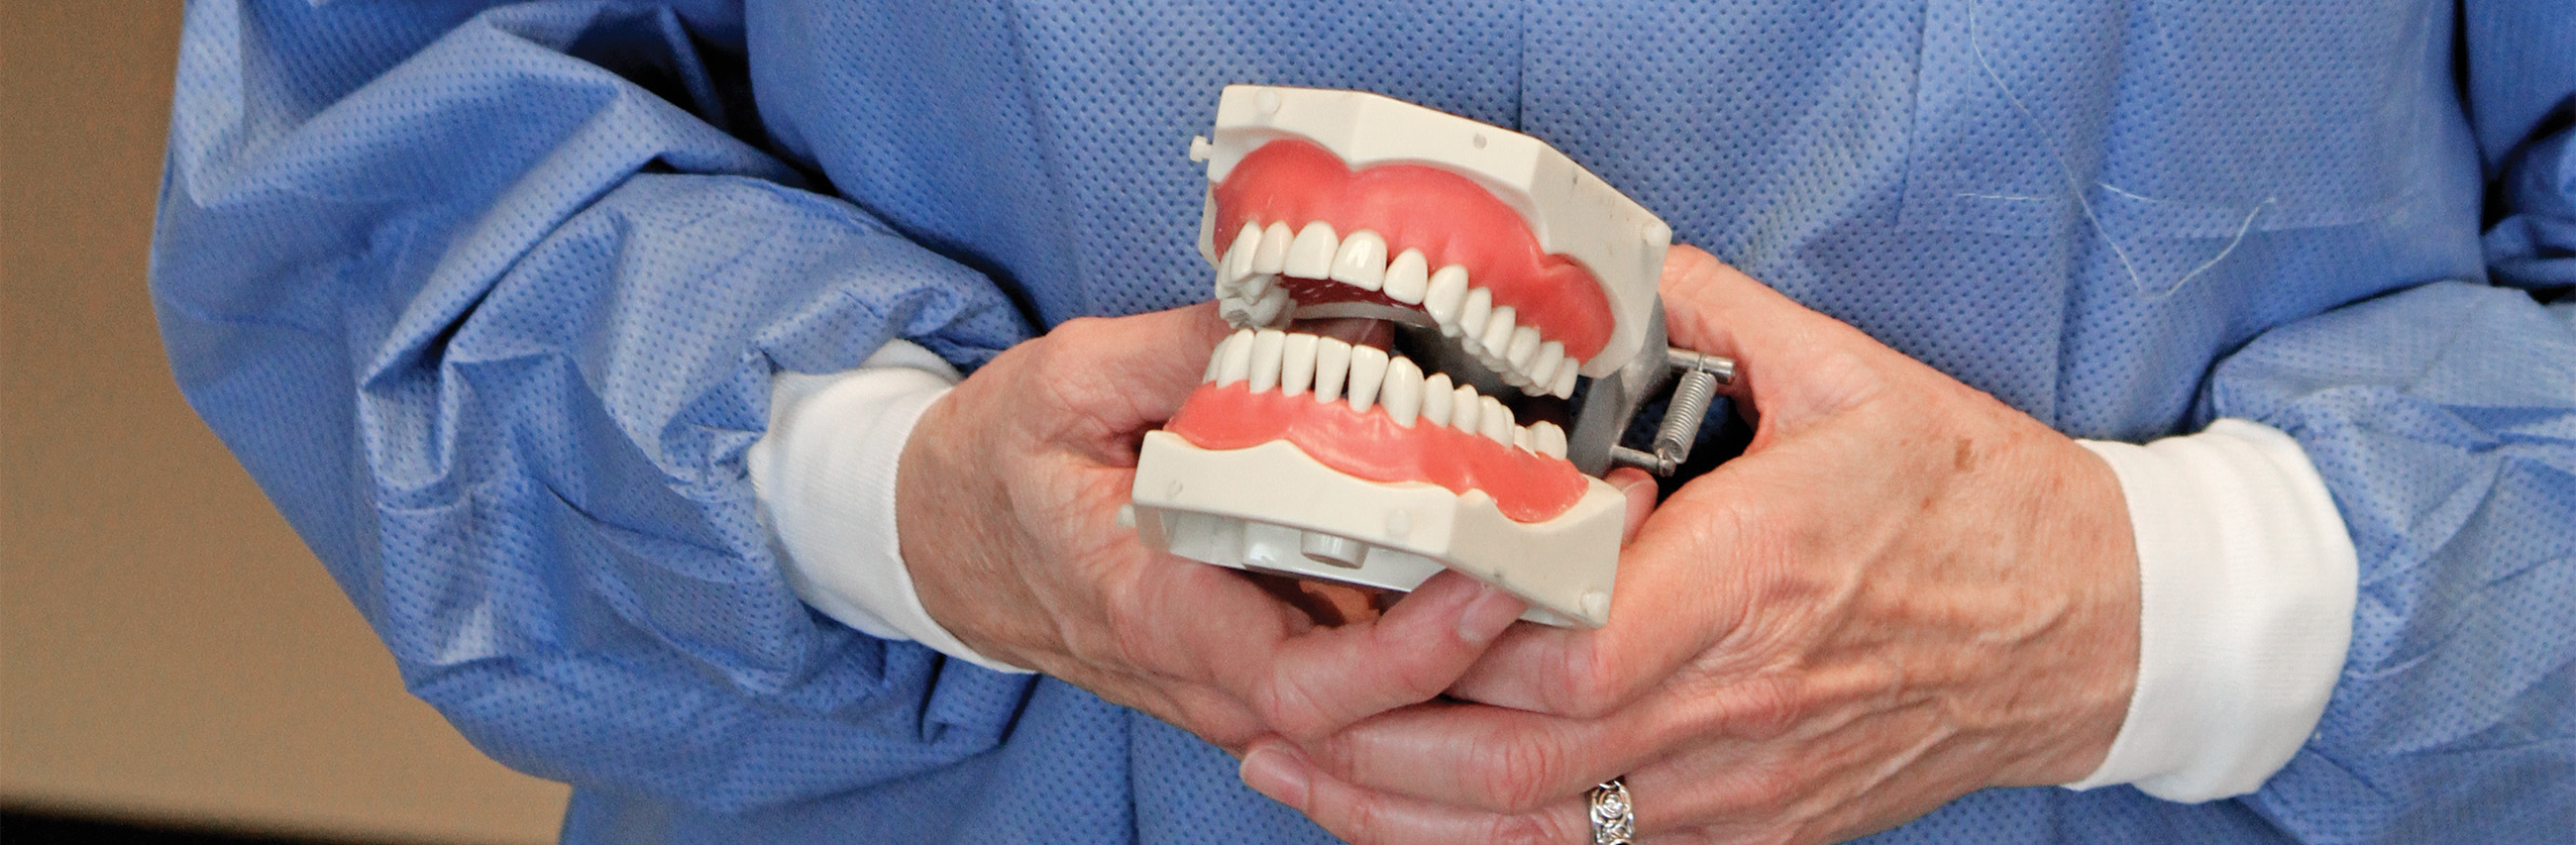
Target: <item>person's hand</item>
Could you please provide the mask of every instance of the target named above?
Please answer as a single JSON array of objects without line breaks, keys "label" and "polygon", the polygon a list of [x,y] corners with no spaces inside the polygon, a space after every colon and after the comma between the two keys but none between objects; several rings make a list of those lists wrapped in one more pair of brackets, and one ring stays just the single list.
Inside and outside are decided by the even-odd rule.
[{"label": "person's hand", "polygon": [[1676,247],[1662,284],[1675,344],[1738,359],[1742,378],[1727,389],[1757,425],[1747,453],[1683,487],[1653,515],[1622,559],[1609,626],[1589,633],[1523,626],[1501,638],[1451,693],[1490,705],[1432,704],[1391,712],[1319,741],[1257,743],[1243,765],[1245,782],[1356,842],[1590,842],[1584,794],[1594,784],[1625,774],[1639,832],[1648,841],[1806,842],[1844,839],[1898,824],[1977,788],[2078,781],[2102,762],[2125,716],[2137,667],[2138,574],[2124,501],[2109,466],[2048,427],[1834,320],[1800,306],[1698,250]]},{"label": "person's hand", "polygon": [[[1424,701],[1442,692],[1524,608],[1522,601],[1450,572],[1432,579],[1379,615],[1349,592],[1300,588],[1148,551],[1116,517],[1128,498],[1140,435],[1167,419],[1200,382],[1206,361],[1227,328],[1205,305],[1125,318],[1073,320],[1001,354],[924,412],[903,452],[896,484],[900,545],[924,606],[948,631],[985,656],[1041,671],[1183,727],[1232,752],[1262,734],[1309,739],[1389,708]],[[1356,618],[1347,625],[1318,626],[1343,614]]]}]

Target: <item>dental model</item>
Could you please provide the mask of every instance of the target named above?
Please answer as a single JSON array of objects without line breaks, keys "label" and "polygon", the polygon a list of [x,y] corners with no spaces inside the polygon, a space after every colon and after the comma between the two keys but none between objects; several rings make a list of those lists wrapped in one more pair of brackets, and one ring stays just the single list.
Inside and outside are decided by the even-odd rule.
[{"label": "dental model", "polygon": [[[1619,463],[1668,474],[1685,458],[1715,385],[1732,377],[1732,362],[1666,347],[1657,283],[1672,232],[1661,220],[1538,139],[1382,96],[1354,91],[1235,85],[1223,90],[1213,133],[1191,144],[1210,181],[1199,238],[1222,316],[1239,329],[1217,347],[1200,386],[1163,430],[1145,435],[1127,513],[1146,545],[1207,563],[1407,591],[1445,566],[1506,589],[1533,605],[1525,619],[1595,628],[1607,622],[1626,498],[1598,477]],[[1617,445],[1642,400],[1678,372],[1683,374],[1651,453]]]}]

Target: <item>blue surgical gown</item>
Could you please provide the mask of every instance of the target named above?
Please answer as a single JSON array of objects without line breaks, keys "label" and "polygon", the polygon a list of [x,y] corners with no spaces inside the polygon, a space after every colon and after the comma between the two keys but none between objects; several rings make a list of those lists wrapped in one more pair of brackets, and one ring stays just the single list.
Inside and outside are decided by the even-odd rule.
[{"label": "blue surgical gown", "polygon": [[1184,153],[1228,82],[1367,88],[1526,132],[1552,143],[1665,217],[1685,240],[2072,435],[2144,441],[2235,415],[2281,427],[2305,446],[2354,534],[2362,571],[2350,656],[2313,740],[2256,794],[2202,805],[2166,804],[2128,788],[1982,790],[1882,836],[1886,842],[2567,840],[2576,813],[2576,303],[2546,304],[2576,282],[2576,24],[2565,0],[2322,0],[2274,3],[1850,0],[1793,3],[1443,2],[537,2],[512,4],[201,0],[188,9],[151,280],[176,380],[387,643],[411,689],[501,762],[576,786],[564,838],[575,841],[1166,842],[1327,840],[1318,829],[1239,785],[1232,758],[1176,729],[1050,678],[1000,675],[852,631],[808,610],[781,580],[742,462],[764,425],[773,374],[849,370],[889,338],[911,339],[968,368],[1063,319],[1177,306],[1209,295],[1194,244],[1203,180]]}]

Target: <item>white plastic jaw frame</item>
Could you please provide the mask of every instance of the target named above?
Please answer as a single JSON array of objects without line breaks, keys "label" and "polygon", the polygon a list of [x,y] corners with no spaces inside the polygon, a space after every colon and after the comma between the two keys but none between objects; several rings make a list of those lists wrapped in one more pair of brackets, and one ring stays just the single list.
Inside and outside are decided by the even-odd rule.
[{"label": "white plastic jaw frame", "polygon": [[[1524,619],[1562,626],[1597,627],[1607,624],[1626,499],[1599,478],[1587,477],[1585,492],[1570,509],[1548,520],[1524,524],[1506,517],[1483,490],[1459,494],[1427,482],[1374,482],[1335,471],[1284,440],[1231,450],[1203,449],[1170,432],[1156,431],[1143,440],[1129,516],[1147,546],[1211,564],[1408,591],[1445,566],[1507,590],[1532,604]],[[1213,137],[1194,140],[1191,158],[1206,162],[1211,191],[1198,236],[1201,254],[1215,264],[1213,189],[1245,155],[1273,140],[1294,137],[1315,143],[1355,169],[1379,163],[1424,163],[1473,179],[1519,213],[1543,249],[1573,258],[1598,280],[1616,322],[1607,344],[1579,370],[1584,376],[1625,382],[1630,370],[1662,371],[1665,349],[1656,287],[1672,232],[1665,223],[1550,146],[1528,136],[1375,94],[1341,90],[1235,85],[1222,92]]]}]

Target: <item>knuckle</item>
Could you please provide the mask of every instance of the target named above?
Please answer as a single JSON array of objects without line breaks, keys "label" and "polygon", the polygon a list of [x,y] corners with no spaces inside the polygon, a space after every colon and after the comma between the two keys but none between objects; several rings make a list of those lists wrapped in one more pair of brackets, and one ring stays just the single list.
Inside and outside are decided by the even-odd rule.
[{"label": "knuckle", "polygon": [[1553,705],[1560,715],[1583,720],[1601,719],[1617,711],[1626,703],[1629,683],[1618,662],[1611,658],[1609,650],[1598,647],[1597,640],[1588,640],[1566,651],[1565,682],[1561,688],[1564,697]]},{"label": "knuckle", "polygon": [[1564,768],[1561,757],[1543,737],[1507,738],[1497,743],[1498,752],[1481,788],[1489,809],[1510,813],[1522,813],[1539,806],[1546,800]]}]

